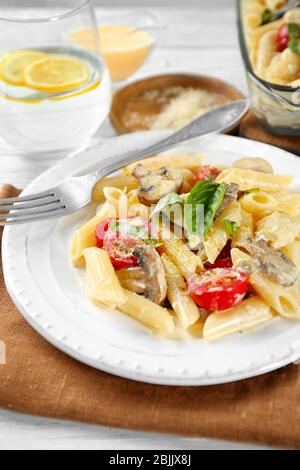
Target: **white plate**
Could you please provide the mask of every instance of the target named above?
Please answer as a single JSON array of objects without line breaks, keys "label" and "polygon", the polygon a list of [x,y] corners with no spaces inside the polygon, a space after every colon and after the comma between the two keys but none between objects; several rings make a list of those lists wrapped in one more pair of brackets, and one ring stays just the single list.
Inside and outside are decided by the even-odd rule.
[{"label": "white plate", "polygon": [[[70,240],[75,227],[94,213],[94,206],[60,220],[6,228],[3,239],[3,257],[6,285],[16,305],[28,322],[46,339],[62,351],[90,366],[121,376],[141,381],[159,384],[184,385],[204,385],[228,382],[262,374],[296,361],[300,358],[300,322],[292,322],[278,317],[253,331],[228,337],[210,344],[200,339],[173,341],[160,338],[134,320],[119,312],[103,310],[91,304],[84,292],[84,278],[81,271],[71,266],[69,255]],[[207,163],[231,165],[240,156],[263,156],[272,163],[277,173],[296,175],[294,188],[300,190],[300,159],[278,149],[257,142],[226,136],[216,136],[208,142],[194,141],[180,147],[186,152],[192,153],[204,151]],[[42,190],[55,185],[70,175],[89,172],[95,169],[100,158],[114,153],[138,148],[162,138],[163,133],[139,133],[119,137],[105,142],[99,151],[89,150],[64,161],[39,177],[26,189],[25,193]]]}]

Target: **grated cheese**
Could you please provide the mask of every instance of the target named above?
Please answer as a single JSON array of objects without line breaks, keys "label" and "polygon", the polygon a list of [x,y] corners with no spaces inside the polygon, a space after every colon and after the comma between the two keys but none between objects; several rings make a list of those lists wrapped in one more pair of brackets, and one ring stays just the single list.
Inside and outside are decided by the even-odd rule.
[{"label": "grated cheese", "polygon": [[166,129],[177,130],[188,124],[194,119],[211,110],[221,106],[227,102],[226,98],[220,94],[208,92],[203,90],[192,88],[182,88],[178,95],[174,97],[166,104],[161,112],[151,125],[151,130],[162,130]]}]

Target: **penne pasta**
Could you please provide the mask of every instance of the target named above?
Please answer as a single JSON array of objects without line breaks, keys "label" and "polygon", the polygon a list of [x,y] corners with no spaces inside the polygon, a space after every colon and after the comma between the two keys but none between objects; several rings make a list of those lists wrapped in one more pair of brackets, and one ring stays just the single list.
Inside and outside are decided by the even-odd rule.
[{"label": "penne pasta", "polygon": [[245,212],[251,213],[256,220],[264,217],[271,213],[277,209],[278,203],[276,199],[272,195],[262,191],[255,193],[251,193],[241,197],[240,202],[241,206]]},{"label": "penne pasta", "polygon": [[122,218],[126,218],[128,215],[128,199],[127,195],[125,191],[117,188],[109,187],[105,187],[103,190],[106,201],[108,203],[115,208],[116,216]]},{"label": "penne pasta", "polygon": [[174,321],[172,316],[167,309],[160,306],[133,292],[124,289],[123,291],[126,297],[126,301],[118,306],[119,310],[136,319],[156,331],[156,332],[168,335],[172,334],[174,330]]},{"label": "penne pasta", "polygon": [[195,323],[200,318],[199,310],[195,303],[187,292],[187,285],[178,268],[168,257],[167,255],[163,254],[162,259],[164,265],[167,281],[168,288],[167,293],[168,298],[178,319],[181,326],[186,329]]},{"label": "penne pasta", "polygon": [[130,205],[128,209],[128,217],[132,218],[135,217],[139,217],[144,219],[148,219],[151,213],[151,209],[147,207],[142,204],[132,204],[134,205]]},{"label": "penne pasta", "polygon": [[276,37],[276,31],[269,31],[263,35],[260,41],[258,50],[257,54],[256,69],[259,75],[262,77],[266,76],[269,67],[274,57],[278,54],[277,50]]},{"label": "penne pasta", "polygon": [[272,196],[277,200],[278,206],[278,210],[285,212],[290,215],[295,216],[300,216],[300,194],[288,192],[286,191],[281,191],[283,192],[273,193]]},{"label": "penne pasta", "polygon": [[293,23],[300,24],[300,8],[298,7],[296,8],[294,8],[286,12],[284,16],[284,22],[287,23]]},{"label": "penne pasta", "polygon": [[295,264],[300,274],[300,240],[297,240],[282,248],[281,251]]},{"label": "penne pasta", "polygon": [[248,170],[236,168],[231,168],[225,170],[221,172],[217,179],[218,182],[232,183],[239,184],[241,190],[244,191],[249,190],[253,188],[259,188],[264,191],[273,193],[274,192],[281,191],[285,189],[292,183],[293,177],[291,176],[287,176],[271,174],[266,174],[252,170]]},{"label": "penne pasta", "polygon": [[260,26],[262,21],[262,16],[264,12],[265,8],[265,6],[261,3],[257,1],[253,2],[251,2],[247,7],[247,9],[245,17],[245,21],[246,25],[252,28],[256,28]]},{"label": "penne pasta", "polygon": [[79,267],[83,267],[85,263],[84,260],[83,253],[84,249],[96,246],[95,234],[96,226],[104,219],[108,217],[115,218],[116,216],[114,208],[109,203],[105,203],[101,208],[98,214],[85,224],[81,228],[77,229],[72,238],[71,247],[71,256],[73,265]]},{"label": "penne pasta", "polygon": [[281,53],[275,54],[266,72],[266,79],[272,83],[291,83],[299,78],[300,70],[300,55],[296,54],[288,48]]},{"label": "penne pasta", "polygon": [[257,296],[244,301],[238,306],[230,311],[212,313],[207,319],[204,325],[203,332],[203,338],[209,341],[213,341],[225,336],[246,331],[254,328],[261,324],[272,320],[274,316],[269,305]]},{"label": "penne pasta", "polygon": [[258,222],[257,226],[256,235],[260,238],[262,238],[267,241],[276,249],[280,249],[290,244],[299,236],[300,232],[300,218],[296,218],[282,212],[274,212]]},{"label": "penne pasta", "polygon": [[261,39],[267,32],[274,31],[278,31],[280,27],[284,24],[284,20],[280,18],[280,20],[269,23],[252,30],[248,32],[249,41],[249,45],[252,50],[257,50],[259,46],[259,43]]},{"label": "penne pasta", "polygon": [[265,301],[269,305],[279,314],[288,319],[300,319],[300,293],[296,286],[287,288],[274,283],[264,276],[253,273],[250,278],[251,285],[255,290]]},{"label": "penne pasta", "polygon": [[250,256],[246,253],[238,248],[232,248],[231,251],[231,256],[232,262],[234,267],[241,268],[248,268],[251,260],[250,261]]},{"label": "penne pasta", "polygon": [[128,191],[127,195],[128,201],[128,203],[130,206],[140,204],[140,202],[138,196],[138,191],[135,189]]},{"label": "penne pasta", "polygon": [[187,279],[197,272],[204,270],[202,261],[200,257],[195,254],[187,247],[182,240],[173,238],[174,239],[164,240],[162,242],[162,246],[164,251],[173,262],[178,266],[179,270],[185,279]]},{"label": "penne pasta", "polygon": [[124,191],[125,189],[128,191],[138,188],[138,184],[137,179],[131,176],[118,175],[99,180],[94,187],[92,195],[92,199],[96,202],[101,203],[105,201],[106,199],[104,192],[104,188],[109,187],[113,187]]},{"label": "penne pasta", "polygon": [[242,247],[249,238],[251,238],[250,239],[254,237],[254,222],[253,215],[249,213],[248,213],[242,209],[241,212],[241,223],[233,237],[232,242],[232,247]]},{"label": "penne pasta", "polygon": [[92,300],[111,307],[115,308],[123,304],[128,300],[123,290],[106,251],[98,248],[86,248],[83,252],[86,264],[86,289],[88,297]]},{"label": "penne pasta", "polygon": [[[282,316],[289,319],[300,319],[300,293],[297,286],[289,287],[284,287],[277,284],[270,280],[265,276],[258,273],[253,268],[250,277],[250,282],[252,287],[269,306]],[[246,265],[251,266],[251,257],[247,254],[236,248],[231,251],[231,253],[234,266],[244,268]]]},{"label": "penne pasta", "polygon": [[220,215],[211,231],[209,233],[206,240],[204,242],[204,247],[207,258],[208,261],[213,264],[224,247],[229,239],[229,235],[227,232],[224,222],[226,220],[233,222],[240,226],[242,218],[241,211],[241,207],[238,202],[234,202]]},{"label": "penne pasta", "polygon": [[151,208],[148,207],[140,203],[137,192],[136,190],[132,190],[127,193],[128,204],[128,217],[140,217],[144,219],[148,219],[150,216],[151,212]]}]

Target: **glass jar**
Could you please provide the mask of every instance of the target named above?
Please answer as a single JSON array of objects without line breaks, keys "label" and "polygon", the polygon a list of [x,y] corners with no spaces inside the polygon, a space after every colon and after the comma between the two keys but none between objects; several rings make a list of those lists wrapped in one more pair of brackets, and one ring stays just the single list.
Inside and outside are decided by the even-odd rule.
[{"label": "glass jar", "polygon": [[257,76],[251,63],[249,49],[247,44],[244,19],[243,16],[243,2],[246,0],[237,0],[238,21],[239,41],[246,72],[250,95],[251,105],[252,110],[259,122],[268,132],[279,135],[285,135],[300,136],[300,88],[295,88],[288,86],[283,86],[270,83]]}]

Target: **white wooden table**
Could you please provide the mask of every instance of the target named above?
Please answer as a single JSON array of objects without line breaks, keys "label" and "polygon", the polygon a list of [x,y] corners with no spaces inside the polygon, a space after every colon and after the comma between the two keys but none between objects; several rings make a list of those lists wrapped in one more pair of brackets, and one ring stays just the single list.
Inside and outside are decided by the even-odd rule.
[{"label": "white wooden table", "polygon": [[[234,0],[200,0],[198,8],[152,8],[153,13],[157,15],[165,26],[160,34],[157,47],[152,55],[150,61],[139,71],[138,76],[149,75],[160,72],[181,71],[208,74],[225,79],[239,87],[242,91],[247,92],[243,68],[238,48],[234,6]],[[194,439],[122,430],[34,417],[19,414],[6,410],[0,410],[0,449],[172,449],[252,449],[256,447],[203,439]],[[9,182],[22,188],[41,172],[48,168],[49,164],[43,160],[32,162],[25,160],[0,141],[0,183]],[[114,134],[107,122],[101,131],[101,136],[108,137]],[[129,10],[118,9],[114,11],[117,16]],[[103,11],[99,9],[98,16],[102,15]]]}]

